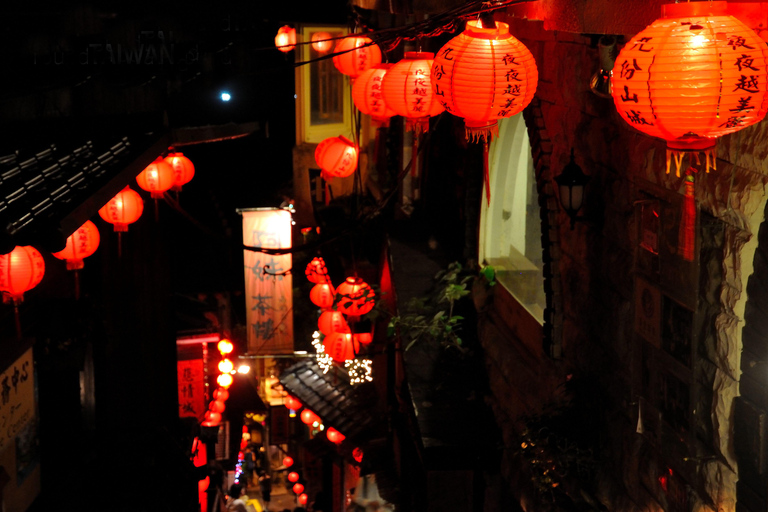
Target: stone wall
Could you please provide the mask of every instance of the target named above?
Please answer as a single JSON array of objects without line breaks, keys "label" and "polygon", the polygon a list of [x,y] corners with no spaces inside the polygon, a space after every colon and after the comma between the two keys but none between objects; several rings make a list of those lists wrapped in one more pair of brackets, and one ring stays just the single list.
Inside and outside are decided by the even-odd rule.
[{"label": "stone wall", "polygon": [[[691,360],[687,368],[673,361],[666,364],[635,330],[634,298],[638,252],[638,204],[653,198],[665,206],[672,221],[682,205],[682,179],[666,171],[664,143],[635,131],[620,119],[611,100],[590,93],[589,77],[598,70],[598,54],[589,37],[564,32],[546,31],[543,23],[509,18],[512,32],[530,48],[541,72],[537,93],[544,127],[550,140],[552,174],[557,175],[567,163],[573,147],[577,162],[591,177],[582,214],[588,219],[571,230],[564,212],[557,213],[559,250],[556,254],[564,309],[555,312],[562,320],[563,360],[554,362],[537,343],[535,329],[520,333],[505,312],[499,290],[481,322],[481,334],[487,354],[489,375],[494,396],[490,399],[509,450],[504,462],[505,475],[528,511],[538,506],[524,486],[514,448],[524,424],[520,419],[541,404],[561,399],[562,383],[588,375],[596,378],[603,392],[600,422],[598,485],[593,493],[610,510],[709,509],[735,511],[738,462],[733,449],[733,402],[739,391],[741,338],[746,300],[746,279],[751,275],[758,231],[765,209],[764,189],[768,178],[766,122],[720,139],[716,171],[696,176],[696,199],[700,209],[696,262],[691,264],[674,255],[675,247],[664,257],[656,285],[669,303],[691,311]],[[656,366],[684,369],[677,376],[690,385],[689,412],[682,415],[680,428],[669,428],[657,404],[658,396],[644,396],[646,390],[660,388]]]}]

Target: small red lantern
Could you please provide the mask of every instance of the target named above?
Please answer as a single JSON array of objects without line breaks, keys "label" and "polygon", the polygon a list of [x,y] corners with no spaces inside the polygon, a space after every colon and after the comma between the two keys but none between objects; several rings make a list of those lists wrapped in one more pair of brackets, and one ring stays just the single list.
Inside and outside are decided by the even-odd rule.
[{"label": "small red lantern", "polygon": [[354,316],[364,315],[372,310],[375,304],[375,293],[371,287],[359,277],[347,277],[344,283],[339,286],[336,292],[340,297],[337,307],[338,310],[347,315]]},{"label": "small red lantern", "polygon": [[289,482],[294,483],[298,482],[299,478],[299,474],[296,472],[290,472],[289,474],[288,472],[287,478]]},{"label": "small red lantern", "polygon": [[331,137],[324,140],[317,146],[315,153],[315,160],[324,173],[332,177],[337,177],[342,178],[347,177],[354,173],[358,162],[358,149],[356,145],[345,137],[341,135],[337,137]]},{"label": "small red lantern", "polygon": [[429,128],[429,117],[440,114],[444,109],[434,92],[430,75],[434,57],[434,53],[422,52],[406,52],[404,58],[392,66],[385,75],[382,81],[382,92],[385,103],[397,114],[407,119],[407,129],[420,133]]},{"label": "small red lantern", "polygon": [[223,339],[217,343],[217,348],[222,355],[224,355],[228,354],[232,352],[234,347],[230,340],[226,339]]},{"label": "small red lantern", "polygon": [[465,30],[438,51],[431,69],[432,86],[446,111],[465,120],[467,138],[473,140],[487,140],[498,133],[497,119],[510,117],[522,111],[533,98],[538,83],[538,73],[534,58],[526,46],[510,34],[508,23],[495,22],[495,28],[483,28],[481,20],[467,21]]},{"label": "small red lantern", "polygon": [[64,259],[68,270],[73,270],[82,269],[84,265],[83,259],[93,254],[99,246],[100,238],[99,232],[96,226],[90,221],[86,221],[83,225],[67,238],[65,249],[51,254],[58,259]]},{"label": "small red lantern", "polygon": [[326,432],[327,439],[331,442],[335,444],[339,444],[344,441],[346,437],[337,430],[332,427],[329,427]]},{"label": "small red lantern", "polygon": [[363,345],[367,345],[373,342],[373,333],[369,332],[364,332],[362,333],[354,333],[353,336],[354,340]]},{"label": "small red lantern", "polygon": [[114,232],[124,232],[128,231],[128,225],[137,221],[140,217],[143,211],[143,201],[138,193],[127,186],[114,197],[104,206],[99,211],[100,217],[109,223],[114,224]]},{"label": "small red lantern", "polygon": [[296,483],[292,488],[292,489],[295,494],[299,494],[303,493],[304,489],[304,486],[300,483]]},{"label": "small red lantern", "polygon": [[218,364],[218,370],[222,373],[228,373],[232,372],[234,368],[234,364],[233,363],[230,359],[226,358],[223,358]]},{"label": "small red lantern", "polygon": [[225,409],[225,404],[221,401],[215,400],[209,403],[209,410],[213,412],[219,413],[223,413]]},{"label": "small red lantern", "polygon": [[290,456],[286,456],[283,460],[283,464],[287,469],[287,467],[291,467],[294,463],[294,461]]},{"label": "small red lantern", "polygon": [[339,363],[344,363],[345,361],[354,359],[359,350],[359,345],[354,339],[350,333],[333,333],[323,339],[323,345],[325,352],[335,361]]},{"label": "small red lantern", "polygon": [[210,423],[216,424],[220,423],[221,419],[221,414],[210,410],[205,413],[205,417],[204,421]]},{"label": "small red lantern", "polygon": [[363,459],[364,455],[364,453],[362,449],[358,447],[356,447],[355,449],[354,447],[352,454],[353,454],[353,458],[356,462],[361,463]]},{"label": "small red lantern", "polygon": [[171,153],[165,158],[165,162],[169,164],[173,170],[174,181],[171,189],[175,191],[181,191],[183,185],[189,182],[194,177],[195,169],[192,162],[180,152]]},{"label": "small red lantern", "polygon": [[8,254],[0,255],[0,290],[3,294],[4,302],[13,302],[18,303],[23,301],[23,294],[38,285],[44,276],[45,268],[44,260],[39,251],[32,246],[17,246]]},{"label": "small red lantern", "polygon": [[357,35],[351,35],[341,40],[337,45],[334,52],[333,62],[335,66],[341,73],[350,76],[353,80],[368,69],[381,63],[382,57],[380,48],[368,37]]},{"label": "small red lantern", "polygon": [[320,314],[318,321],[319,331],[326,335],[330,335],[335,332],[344,333],[350,332],[350,329],[343,314],[341,312],[334,310],[327,310]]},{"label": "small red lantern", "polygon": [[759,122],[766,115],[766,83],[768,79],[768,49],[761,37],[739,20],[727,13],[727,1],[668,4],[662,5],[662,17],[634,36],[619,53],[612,72],[612,95],[618,112],[627,123],[646,134],[667,141],[667,173],[671,154],[689,151],[705,153],[707,171],[715,165],[715,138]]},{"label": "small red lantern", "polygon": [[233,380],[231,375],[227,373],[222,373],[224,374],[220,374],[217,378],[217,384],[223,388],[227,388],[231,386]]},{"label": "small red lantern", "polygon": [[306,505],[308,501],[308,495],[304,493],[301,493],[297,498],[298,503],[303,506],[304,505]]},{"label": "small red lantern", "polygon": [[152,199],[159,199],[163,197],[163,193],[170,189],[174,184],[174,170],[166,161],[159,157],[143,170],[136,178],[139,187],[146,191],[150,192]]},{"label": "small red lantern", "polygon": [[300,416],[301,421],[307,425],[311,425],[316,422],[320,424],[320,418],[312,411],[308,409],[305,409]]},{"label": "small red lantern", "polygon": [[312,48],[319,53],[323,54],[328,52],[333,46],[332,35],[327,32],[316,32],[311,35]]},{"label": "small red lantern", "polygon": [[229,394],[227,390],[223,388],[216,388],[218,389],[214,390],[213,395],[214,400],[222,401],[223,402],[227,400],[229,396]]},{"label": "small red lantern", "polygon": [[297,399],[296,398],[289,395],[288,394],[285,398],[285,406],[289,409],[297,410],[301,408],[303,404]]},{"label": "small red lantern", "polygon": [[325,283],[330,283],[330,277],[329,279],[327,268],[322,257],[315,257],[307,266],[305,272],[306,277],[310,282],[318,284]]},{"label": "small red lantern", "polygon": [[388,126],[389,120],[392,116],[396,115],[395,111],[388,107],[382,95],[382,82],[384,77],[393,64],[380,64],[364,72],[355,80],[352,90],[352,99],[358,110],[364,114],[370,115],[374,124],[380,126]]},{"label": "small red lantern", "polygon": [[287,25],[285,25],[279,29],[275,39],[275,44],[278,50],[286,53],[291,51],[294,49],[296,42],[296,30]]},{"label": "small red lantern", "polygon": [[310,300],[317,306],[324,309],[330,308],[333,304],[335,295],[333,287],[327,283],[321,283],[314,286],[310,292]]}]

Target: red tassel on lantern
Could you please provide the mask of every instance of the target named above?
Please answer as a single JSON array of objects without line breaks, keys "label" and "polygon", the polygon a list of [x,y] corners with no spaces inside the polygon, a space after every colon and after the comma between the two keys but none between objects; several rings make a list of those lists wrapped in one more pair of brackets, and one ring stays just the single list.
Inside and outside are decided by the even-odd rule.
[{"label": "red tassel on lantern", "polygon": [[682,258],[687,261],[693,261],[695,249],[696,206],[695,199],[695,183],[693,173],[698,172],[692,166],[685,172],[684,185],[684,200],[679,232],[678,249]]}]

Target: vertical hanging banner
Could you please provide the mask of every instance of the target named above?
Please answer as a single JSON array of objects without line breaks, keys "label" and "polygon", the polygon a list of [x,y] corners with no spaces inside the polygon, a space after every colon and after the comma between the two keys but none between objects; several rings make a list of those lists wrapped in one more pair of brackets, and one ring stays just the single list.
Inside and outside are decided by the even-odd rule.
[{"label": "vertical hanging banner", "polygon": [[[292,265],[292,254],[272,255],[246,250],[244,256],[245,292],[248,335],[248,353],[255,355],[293,354],[292,276],[288,273]],[[238,210],[243,215],[243,244],[249,246],[276,249],[291,249],[291,213],[283,209],[264,209]]]},{"label": "vertical hanging banner", "polygon": [[201,421],[204,417],[206,411],[205,394],[205,383],[204,364],[203,359],[194,359],[190,360],[177,360],[178,384],[179,417],[194,417]]}]

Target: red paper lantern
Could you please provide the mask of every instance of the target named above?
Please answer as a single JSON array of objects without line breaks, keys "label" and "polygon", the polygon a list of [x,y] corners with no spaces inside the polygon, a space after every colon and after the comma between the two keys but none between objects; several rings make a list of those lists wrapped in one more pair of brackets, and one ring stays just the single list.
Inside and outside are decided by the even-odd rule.
[{"label": "red paper lantern", "polygon": [[300,483],[296,483],[292,488],[292,489],[295,494],[299,494],[303,493],[304,489],[304,486]]},{"label": "red paper lantern", "polygon": [[357,167],[358,159],[358,149],[356,145],[345,137],[341,135],[337,137],[331,137],[324,140],[317,146],[315,153],[315,159],[318,165],[325,174],[331,177],[338,177],[343,178],[352,175]]},{"label": "red paper lantern", "polygon": [[715,164],[715,138],[759,122],[765,116],[768,103],[766,84],[768,80],[768,50],[764,41],[753,31],[736,18],[727,14],[727,3],[718,1],[668,4],[662,6],[662,17],[632,38],[619,53],[612,72],[612,95],[619,114],[633,127],[649,135],[666,140],[668,148],[667,169],[669,173],[669,157],[672,152],[700,151],[705,152],[707,169]]},{"label": "red paper lantern", "polygon": [[365,332],[361,333],[354,333],[353,336],[354,340],[361,344],[366,345],[372,343],[373,339],[373,333],[369,332]]},{"label": "red paper lantern", "polygon": [[359,350],[359,345],[354,339],[350,333],[333,333],[323,339],[323,345],[325,352],[335,361],[339,363],[344,363],[345,361],[354,359]]},{"label": "red paper lantern", "polygon": [[231,386],[233,380],[231,375],[227,373],[222,373],[224,374],[220,374],[217,378],[217,384],[223,388],[227,388]]},{"label": "red paper lantern", "polygon": [[297,498],[298,503],[303,506],[304,505],[306,505],[308,501],[308,495],[304,493],[301,493]]},{"label": "red paper lantern", "polygon": [[327,32],[316,32],[311,35],[312,48],[319,53],[323,54],[328,52],[333,46],[332,35]]},{"label": "red paper lantern", "polygon": [[289,472],[287,476],[288,481],[292,483],[298,482],[299,478],[299,474],[296,472]]},{"label": "red paper lantern", "polygon": [[218,364],[218,370],[222,373],[228,373],[232,372],[234,368],[234,364],[233,363],[230,359],[226,358],[223,358]]},{"label": "red paper lantern", "polygon": [[115,232],[127,232],[129,224],[136,222],[140,217],[143,211],[143,201],[138,193],[127,186],[121,191],[99,210],[100,217],[107,222],[113,224]]},{"label": "red paper lantern", "polygon": [[226,339],[223,339],[217,343],[217,348],[222,355],[224,355],[228,354],[232,352],[234,347],[230,340]]},{"label": "red paper lantern", "polygon": [[307,425],[311,425],[316,422],[319,423],[321,422],[320,418],[312,411],[308,409],[305,409],[300,416],[301,421]]},{"label": "red paper lantern", "polygon": [[171,189],[175,191],[181,191],[183,185],[189,182],[194,177],[195,169],[192,162],[180,152],[171,153],[165,158],[165,162],[169,164],[173,170],[174,181]]},{"label": "red paper lantern", "polygon": [[163,193],[170,189],[174,184],[174,172],[172,167],[162,158],[158,157],[155,161],[145,168],[136,178],[139,187],[146,191],[150,192],[152,198],[159,199],[163,197]]},{"label": "red paper lantern", "polygon": [[279,29],[275,39],[275,44],[278,50],[288,53],[295,48],[296,40],[296,30],[287,25],[285,25]]},{"label": "red paper lantern", "polygon": [[289,409],[297,410],[301,408],[303,404],[297,399],[289,395],[288,394],[285,398],[285,406]]},{"label": "red paper lantern", "polygon": [[391,117],[396,115],[395,111],[388,107],[382,95],[382,83],[384,77],[393,64],[380,64],[364,72],[355,80],[352,90],[352,99],[359,111],[365,114],[370,115],[374,124],[380,126],[387,126]]},{"label": "red paper lantern", "polygon": [[73,270],[82,269],[84,265],[83,259],[93,254],[99,246],[100,238],[99,232],[96,226],[90,221],[86,221],[83,225],[67,238],[65,249],[61,251],[52,253],[55,258],[66,260],[66,265],[68,270]]},{"label": "red paper lantern", "polygon": [[209,423],[216,424],[220,423],[221,419],[221,414],[210,410],[205,413],[204,421]]},{"label": "red paper lantern", "polygon": [[222,388],[216,388],[218,389],[214,390],[213,395],[214,400],[216,400],[224,402],[228,399],[229,395],[228,391],[226,389]]},{"label": "red paper lantern", "polygon": [[334,51],[333,63],[340,72],[354,79],[370,68],[381,63],[382,57],[380,48],[368,37],[357,35],[352,35],[340,40]]},{"label": "red paper lantern", "polygon": [[286,456],[283,460],[283,464],[287,469],[287,467],[291,467],[294,463],[294,461],[290,456]]},{"label": "red paper lantern", "polygon": [[336,292],[340,297],[337,307],[338,310],[347,315],[354,316],[364,315],[372,310],[375,304],[375,294],[372,288],[364,281],[360,278],[356,277],[347,277],[344,283],[339,286]]},{"label": "red paper lantern", "polygon": [[435,54],[426,52],[406,52],[404,58],[392,66],[385,75],[382,81],[382,92],[385,103],[397,114],[407,119],[407,129],[414,130],[419,133],[428,129],[429,117],[440,114],[444,109],[433,92],[432,81],[430,74]]},{"label": "red paper lantern", "polygon": [[535,61],[527,47],[510,34],[508,24],[495,21],[495,28],[483,28],[480,20],[467,21],[465,30],[450,41],[438,51],[431,69],[432,87],[446,111],[465,119],[467,139],[487,139],[498,132],[497,119],[510,117],[522,111],[532,101],[537,85],[538,73]]},{"label": "red paper lantern", "polygon": [[209,403],[209,410],[213,412],[219,413],[223,413],[225,409],[225,404],[221,401],[215,400]]},{"label": "red paper lantern", "polygon": [[0,290],[3,294],[3,298],[6,303],[12,301],[17,303],[23,301],[23,294],[38,285],[44,276],[45,268],[44,260],[39,251],[32,246],[17,246],[8,254],[0,255]]},{"label": "red paper lantern", "polygon": [[356,447],[355,449],[354,447],[352,454],[353,454],[353,458],[356,462],[361,463],[363,459],[364,455],[364,453],[362,449],[358,447]]},{"label": "red paper lantern", "polygon": [[335,444],[339,444],[344,441],[346,437],[337,430],[332,427],[329,427],[326,432],[327,439],[331,442]]},{"label": "red paper lantern", "polygon": [[327,310],[320,314],[318,321],[319,331],[326,335],[330,335],[335,332],[344,333],[350,332],[350,329],[343,314],[341,312],[334,310]]},{"label": "red paper lantern", "polygon": [[330,283],[330,277],[329,279],[327,268],[322,257],[316,257],[306,266],[305,275],[309,281],[317,284],[324,283]]},{"label": "red paper lantern", "polygon": [[310,300],[317,306],[324,309],[330,308],[333,304],[335,295],[333,287],[327,283],[321,283],[315,285],[310,292]]}]

